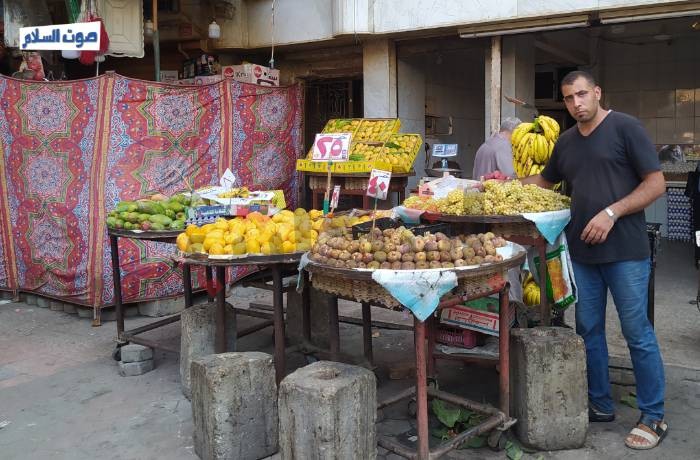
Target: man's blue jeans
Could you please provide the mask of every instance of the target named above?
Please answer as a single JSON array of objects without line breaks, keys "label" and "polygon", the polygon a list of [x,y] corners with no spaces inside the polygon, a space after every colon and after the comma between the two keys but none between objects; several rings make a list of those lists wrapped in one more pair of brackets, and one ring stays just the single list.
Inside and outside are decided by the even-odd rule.
[{"label": "man's blue jeans", "polygon": [[665,380],[662,359],[654,331],[647,317],[648,284],[650,273],[650,259],[643,259],[601,264],[591,264],[573,263],[575,278],[578,290],[578,302],[576,306],[576,331],[585,341],[587,361],[589,400],[597,410],[607,413],[614,413],[614,406],[609,382],[608,363],[608,352],[605,332],[607,293],[608,287],[616,306],[623,334],[627,342],[634,370],[637,388],[637,404],[643,415],[650,417],[654,420],[662,420],[664,416],[664,402]]}]

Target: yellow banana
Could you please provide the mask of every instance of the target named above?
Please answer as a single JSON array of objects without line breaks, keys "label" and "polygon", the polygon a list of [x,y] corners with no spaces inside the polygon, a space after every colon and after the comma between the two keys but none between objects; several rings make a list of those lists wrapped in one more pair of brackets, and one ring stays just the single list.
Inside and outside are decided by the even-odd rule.
[{"label": "yellow banana", "polygon": [[549,123],[545,118],[544,116],[540,116],[536,118],[539,126],[542,130],[543,134],[546,139],[550,139],[553,138],[554,134],[553,130]]},{"label": "yellow banana", "polygon": [[522,139],[524,135],[528,133],[533,129],[534,123],[525,122],[517,126],[513,132],[511,138],[512,145],[518,145]]}]

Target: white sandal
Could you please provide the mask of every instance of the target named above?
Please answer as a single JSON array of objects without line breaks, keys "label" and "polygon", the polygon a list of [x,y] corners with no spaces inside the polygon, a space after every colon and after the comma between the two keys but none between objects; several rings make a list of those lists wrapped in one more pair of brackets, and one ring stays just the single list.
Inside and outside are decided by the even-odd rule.
[{"label": "white sandal", "polygon": [[637,450],[647,450],[656,447],[665,437],[668,431],[668,425],[663,421],[648,423],[643,423],[641,417],[637,426],[641,425],[647,427],[653,431],[652,433],[637,427],[632,429],[629,434],[631,436],[637,436],[646,440],[650,444],[638,444],[630,440],[629,437],[625,439],[625,445],[629,448]]}]

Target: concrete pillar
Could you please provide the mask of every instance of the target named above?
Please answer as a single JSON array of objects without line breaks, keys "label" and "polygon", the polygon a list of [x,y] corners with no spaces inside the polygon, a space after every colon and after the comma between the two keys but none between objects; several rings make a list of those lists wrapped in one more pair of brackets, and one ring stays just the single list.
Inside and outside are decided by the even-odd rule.
[{"label": "concrete pillar", "polygon": [[[531,34],[504,36],[502,40],[501,69],[501,86],[502,94],[534,104],[535,100],[535,36]],[[501,98],[501,119],[516,116],[525,122],[535,117],[535,110],[522,108]]]},{"label": "concrete pillar", "polygon": [[285,378],[280,384],[279,397],[280,438],[279,445],[282,459],[326,459],[347,460],[376,458],[376,379],[372,372],[363,368],[340,363],[321,361],[299,369]]},{"label": "concrete pillar", "polygon": [[585,441],[588,424],[588,399],[585,349],[582,338],[575,334],[573,330],[562,328],[535,328],[533,329],[512,329],[511,334],[511,387],[513,408],[510,415],[518,419],[515,429],[518,437],[524,444],[540,450],[576,449],[582,447]]},{"label": "concrete pillar", "polygon": [[235,352],[204,356],[193,361],[191,366],[193,423],[194,427],[194,452],[203,460],[235,459],[242,460],[250,460],[268,457],[276,452],[278,447],[278,425],[277,390],[272,356],[264,353],[256,352],[236,353]]},{"label": "concrete pillar", "polygon": [[[180,375],[183,394],[189,399],[191,395],[191,383],[190,366],[192,361],[197,358],[215,353],[215,330],[216,326],[215,317],[216,307],[213,302],[188,308],[183,311],[180,318],[181,330]],[[227,342],[227,350],[235,352],[236,342],[236,328],[235,313],[231,305],[227,303],[226,320]]]},{"label": "concrete pillar", "polygon": [[499,127],[501,118],[500,111],[501,106],[500,101],[502,97],[501,88],[501,36],[492,37],[490,45],[486,48],[485,55],[485,116],[484,139],[490,137]]},{"label": "concrete pillar", "polygon": [[397,118],[397,67],[395,43],[389,39],[366,40],[363,44],[363,68],[364,116],[368,118]]},{"label": "concrete pillar", "polygon": [[[399,59],[397,63],[398,103],[398,116],[402,122],[401,131],[408,133],[418,133],[425,141],[426,87],[424,67],[413,63],[407,60]],[[408,190],[415,188],[420,178],[425,176],[425,149],[421,148],[414,164],[416,175],[408,179]]]}]

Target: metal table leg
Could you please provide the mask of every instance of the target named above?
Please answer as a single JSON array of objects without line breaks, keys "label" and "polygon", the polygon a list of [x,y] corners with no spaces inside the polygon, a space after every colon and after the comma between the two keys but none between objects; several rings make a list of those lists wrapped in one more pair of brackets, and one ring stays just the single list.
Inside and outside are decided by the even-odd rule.
[{"label": "metal table leg", "polygon": [[124,315],[122,301],[120,264],[118,248],[118,237],[114,235],[110,235],[111,260],[112,262],[113,288],[113,294],[116,314],[117,332],[117,341],[121,343],[124,330]]},{"label": "metal table leg", "polygon": [[184,262],[182,269],[183,278],[184,286],[184,293],[185,307],[190,308],[193,304],[192,290],[191,269],[190,264]]},{"label": "metal table leg", "polygon": [[339,361],[340,343],[339,318],[338,311],[338,298],[333,295],[331,302],[329,302],[329,336],[331,359],[334,361]]},{"label": "metal table leg", "polygon": [[417,414],[416,416],[418,437],[417,446],[417,459],[424,460],[429,460],[429,442],[427,392],[426,357],[425,355],[426,349],[425,338],[426,340],[425,327],[425,323],[420,321],[414,317],[414,339],[416,366],[416,392]]},{"label": "metal table leg", "polygon": [[369,363],[370,365],[374,365],[373,358],[372,329],[371,326],[372,321],[371,316],[371,307],[370,303],[366,302],[362,302],[362,314],[363,336],[364,354],[365,358]]},{"label": "metal table leg", "polygon": [[283,301],[283,291],[281,271],[278,263],[271,266],[273,284],[274,332],[275,343],[274,344],[274,357],[276,377],[276,381],[278,385],[284,377],[286,372],[285,341],[285,335]]},{"label": "metal table leg", "polygon": [[302,270],[303,283],[302,300],[302,331],[304,340],[307,344],[311,342],[311,323],[310,319],[311,315],[310,302],[310,291],[311,287],[309,283],[308,273],[306,270]]},{"label": "metal table leg", "polygon": [[506,418],[509,418],[510,399],[509,360],[510,314],[509,289],[509,285],[507,282],[499,294],[499,384],[500,410],[504,413]]},{"label": "metal table leg", "polygon": [[227,350],[226,325],[225,316],[226,305],[225,298],[226,291],[225,286],[226,270],[226,266],[217,266],[216,269],[217,280],[216,287],[216,316],[215,349],[216,353],[225,353]]}]

